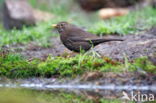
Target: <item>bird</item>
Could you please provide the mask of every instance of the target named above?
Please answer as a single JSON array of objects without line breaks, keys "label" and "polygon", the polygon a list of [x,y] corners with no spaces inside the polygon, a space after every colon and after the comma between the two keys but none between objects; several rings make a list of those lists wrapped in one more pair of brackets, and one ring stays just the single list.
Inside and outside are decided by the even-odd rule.
[{"label": "bird", "polygon": [[81,28],[76,26],[76,25],[71,24],[65,21],[62,21],[57,24],[53,24],[52,27],[56,29],[60,35],[60,39],[62,43],[63,43],[65,47],[72,51],[76,52],[80,52],[82,51],[87,52],[85,51],[91,50],[89,49],[101,43],[112,41],[123,41],[123,39],[111,38],[101,38],[93,34],[86,31]]}]

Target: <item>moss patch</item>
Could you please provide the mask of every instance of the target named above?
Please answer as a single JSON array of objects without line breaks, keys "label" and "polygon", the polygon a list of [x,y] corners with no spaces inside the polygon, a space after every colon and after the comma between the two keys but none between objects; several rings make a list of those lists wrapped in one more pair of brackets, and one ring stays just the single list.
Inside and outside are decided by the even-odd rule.
[{"label": "moss patch", "polygon": [[80,75],[88,71],[98,71],[96,70],[103,72],[124,72],[125,70],[131,72],[136,71],[139,69],[141,69],[147,72],[156,73],[155,70],[156,66],[152,65],[152,64],[146,57],[137,59],[132,63],[126,61],[123,63],[119,63],[121,62],[114,61],[108,58],[99,58],[92,56],[91,56],[84,54],[80,54],[74,57],[67,58],[63,57],[54,57],[48,56],[50,57],[46,59],[48,60],[43,61],[35,59],[31,61],[29,61],[19,55],[15,54],[6,54],[0,56],[0,76],[4,76],[12,78],[19,78],[34,77],[38,77],[40,76],[45,77],[49,77],[58,75],[61,77],[75,77],[78,75]]}]

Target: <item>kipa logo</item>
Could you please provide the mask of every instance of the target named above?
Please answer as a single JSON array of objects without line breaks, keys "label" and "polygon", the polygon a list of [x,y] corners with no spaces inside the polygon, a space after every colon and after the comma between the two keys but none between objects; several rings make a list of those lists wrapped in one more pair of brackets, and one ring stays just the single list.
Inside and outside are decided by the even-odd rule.
[{"label": "kipa logo", "polygon": [[132,92],[131,93],[129,97],[128,94],[125,92],[123,92],[123,97],[121,99],[129,100],[134,101],[143,102],[150,101],[154,101],[155,99],[154,94],[142,94],[139,92],[134,92],[136,93]]}]

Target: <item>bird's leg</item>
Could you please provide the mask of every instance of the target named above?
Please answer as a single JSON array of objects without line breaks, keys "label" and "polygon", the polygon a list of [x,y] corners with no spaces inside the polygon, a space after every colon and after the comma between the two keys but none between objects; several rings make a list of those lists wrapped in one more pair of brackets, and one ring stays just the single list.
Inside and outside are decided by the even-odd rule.
[{"label": "bird's leg", "polygon": [[93,46],[90,50],[90,52],[93,57],[97,57],[101,58],[101,55],[93,49]]},{"label": "bird's leg", "polygon": [[85,53],[85,50],[82,49],[82,46],[80,46],[80,53],[83,54]]}]

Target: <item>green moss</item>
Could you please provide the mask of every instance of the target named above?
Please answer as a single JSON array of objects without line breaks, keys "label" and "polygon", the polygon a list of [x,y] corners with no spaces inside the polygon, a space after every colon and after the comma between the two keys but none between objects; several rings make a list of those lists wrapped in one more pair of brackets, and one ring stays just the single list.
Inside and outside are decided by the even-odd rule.
[{"label": "green moss", "polygon": [[22,77],[35,76],[37,72],[36,69],[36,65],[39,63],[37,62],[39,61],[35,60],[31,62],[29,62],[25,59],[19,55],[13,54],[9,54],[7,55],[6,55],[2,57],[0,57],[0,75],[3,76],[11,77],[13,78],[18,77]]},{"label": "green moss", "polygon": [[0,56],[0,76],[4,76],[12,78],[17,78],[36,77],[41,76],[45,77],[49,77],[57,75],[60,75],[60,77],[75,77],[84,73],[88,71],[92,71],[111,72],[115,72],[115,73],[119,72],[123,72],[126,70],[131,72],[136,71],[140,68],[141,69],[147,72],[156,73],[155,70],[156,66],[152,65],[152,63],[147,60],[149,59],[145,58],[141,58],[137,59],[132,63],[128,62],[126,64],[120,63],[116,61],[112,61],[111,59],[105,58],[99,58],[92,56],[91,56],[84,54],[80,54],[74,57],[67,58],[61,57],[51,57],[47,58],[47,60],[43,61],[35,59],[37,60],[35,60],[29,61],[19,55],[13,54],[6,54],[2,56]]},{"label": "green moss", "polygon": [[134,64],[133,62],[133,68],[135,68],[142,69],[151,73],[156,74],[155,68],[156,70],[156,66],[151,63],[151,62],[147,60],[147,57],[143,57],[138,59],[136,59]]},{"label": "green moss", "polygon": [[83,73],[87,71],[94,71],[98,70],[101,71],[108,70],[112,68],[115,70],[113,71],[119,71],[117,70],[118,66],[119,65],[114,65],[110,63],[107,63],[104,59],[98,58],[91,56],[85,55],[79,54],[81,55],[78,55],[74,57],[69,58],[59,57],[53,57],[48,59],[47,61],[40,63],[38,67],[41,73],[44,73],[41,75],[50,74],[48,73],[55,74],[60,74],[62,76],[70,76],[81,75]]}]

